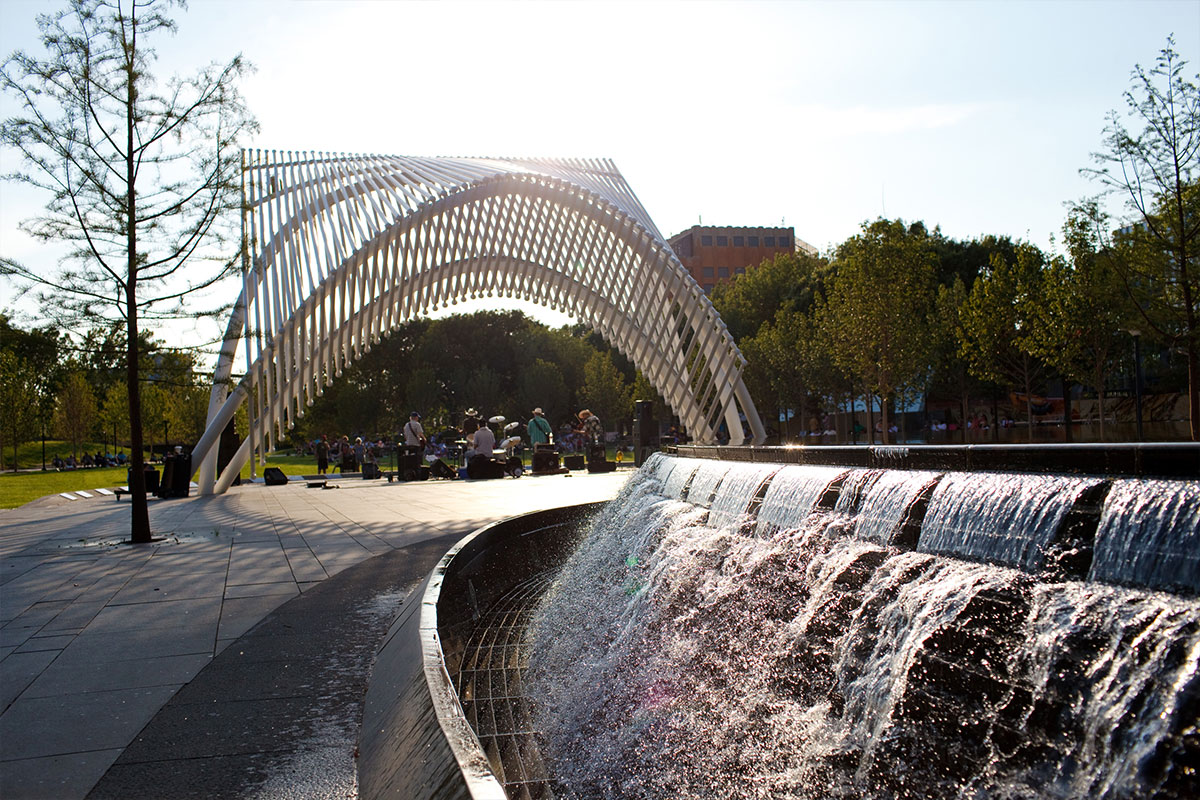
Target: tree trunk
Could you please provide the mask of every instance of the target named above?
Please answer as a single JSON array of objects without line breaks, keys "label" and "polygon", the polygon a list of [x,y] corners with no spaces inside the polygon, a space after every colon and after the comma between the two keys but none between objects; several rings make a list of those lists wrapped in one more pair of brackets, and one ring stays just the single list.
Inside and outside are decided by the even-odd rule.
[{"label": "tree trunk", "polygon": [[890,416],[889,399],[881,394],[880,399],[881,435],[881,444],[888,445],[892,444],[892,438],[890,430]]},{"label": "tree trunk", "polygon": [[131,542],[136,543],[149,543],[152,539],[148,516],[148,503],[144,468],[139,373],[138,309],[136,304],[137,254],[135,145],[134,138],[134,112],[136,100],[134,55],[136,51],[136,4],[130,10],[132,32],[126,66],[127,95],[126,100],[127,149],[125,154],[127,189],[126,203],[127,245],[126,320],[127,334],[127,381],[131,434],[130,484],[131,500]]},{"label": "tree trunk", "polygon": [[1073,442],[1073,433],[1071,421],[1071,393],[1068,381],[1064,376],[1063,383],[1063,407],[1064,429],[1065,442],[1069,443]]},{"label": "tree trunk", "polygon": [[992,407],[993,411],[992,430],[992,439],[994,443],[999,442],[999,430],[1000,426],[999,409],[999,403],[998,394],[993,386],[992,395]]},{"label": "tree trunk", "polygon": [[967,442],[967,429],[966,422],[969,412],[969,393],[964,391],[961,397],[960,434],[961,440],[965,445]]},{"label": "tree trunk", "polygon": [[869,392],[865,392],[865,399],[867,408],[868,424],[868,445],[875,445],[874,404],[874,400],[873,395]]},{"label": "tree trunk", "polygon": [[1200,441],[1200,355],[1193,340],[1189,337],[1186,352],[1188,372],[1189,408],[1190,432],[1192,441]]},{"label": "tree trunk", "polygon": [[1028,431],[1028,440],[1031,444],[1034,440],[1034,423],[1032,409],[1032,383],[1028,366],[1028,359],[1026,359],[1026,366],[1024,372],[1024,387],[1025,391]]}]

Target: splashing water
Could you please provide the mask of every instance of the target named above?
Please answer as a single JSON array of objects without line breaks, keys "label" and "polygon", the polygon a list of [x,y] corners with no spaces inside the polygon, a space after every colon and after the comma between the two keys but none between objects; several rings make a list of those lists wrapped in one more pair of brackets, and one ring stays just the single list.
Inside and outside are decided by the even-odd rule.
[{"label": "splashing water", "polygon": [[[763,500],[756,535],[742,535],[744,515],[716,513],[663,496],[663,464],[635,476],[561,571],[536,612],[526,675],[545,754],[553,765],[557,796],[571,798],[925,798],[1103,798],[1199,796],[1200,606],[1196,601],[1152,592],[1081,583],[1042,584],[1014,569],[883,547],[881,535],[851,535],[895,526],[884,496],[909,500],[936,475],[875,476],[855,515],[811,511],[840,470],[788,466],[774,476]],[[762,476],[741,474],[734,466],[725,480],[756,487]],[[1043,506],[1061,503],[1041,484],[1033,490]],[[1081,488],[1068,478],[1057,490],[1073,498]],[[1030,511],[1034,524],[1051,524]]]},{"label": "splashing water", "polygon": [[856,516],[855,533],[858,538],[887,545],[904,520],[904,515],[918,495],[931,483],[939,478],[939,473],[917,471],[886,471],[879,475],[864,496]]},{"label": "splashing water", "polygon": [[770,529],[798,525],[815,506],[828,486],[845,473],[846,469],[831,467],[807,467],[789,466],[780,470],[771,481],[758,513],[758,531],[760,535],[768,533]]},{"label": "splashing water", "polygon": [[732,525],[743,519],[749,509],[749,505],[756,496],[761,484],[780,468],[776,465],[745,465],[726,474],[718,488],[712,504],[710,515],[709,524],[715,526]]},{"label": "splashing water", "polygon": [[926,552],[950,554],[1037,571],[1042,565],[1046,548],[1076,499],[1087,489],[1099,483],[1100,479],[1016,474],[950,473],[943,478],[931,497],[921,534],[921,549]]},{"label": "splashing water", "polygon": [[1094,580],[1127,583],[1164,589],[1183,589],[1200,594],[1200,483],[1145,480],[1122,480],[1115,483],[1106,500],[1096,536],[1096,550],[1090,578]]},{"label": "splashing water", "polygon": [[720,484],[727,474],[734,470],[736,466],[722,461],[701,461],[699,465],[694,472],[684,498],[689,503],[706,508],[710,507],[713,496]]}]

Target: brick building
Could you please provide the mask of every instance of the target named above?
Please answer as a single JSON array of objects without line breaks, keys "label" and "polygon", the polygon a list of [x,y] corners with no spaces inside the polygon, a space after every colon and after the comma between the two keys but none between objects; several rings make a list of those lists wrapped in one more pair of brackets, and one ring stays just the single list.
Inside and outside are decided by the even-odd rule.
[{"label": "brick building", "polygon": [[792,228],[694,226],[669,238],[669,242],[682,263],[706,292],[712,291],[716,284],[781,253],[804,251],[815,255],[818,250],[807,243],[797,239]]}]

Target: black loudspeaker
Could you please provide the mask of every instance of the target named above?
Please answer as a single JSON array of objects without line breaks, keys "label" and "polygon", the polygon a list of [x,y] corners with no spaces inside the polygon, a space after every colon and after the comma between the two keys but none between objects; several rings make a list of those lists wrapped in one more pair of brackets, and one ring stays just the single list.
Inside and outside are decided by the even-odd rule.
[{"label": "black loudspeaker", "polygon": [[281,485],[286,485],[288,482],[287,476],[283,473],[281,469],[274,467],[269,467],[264,470],[263,475],[266,485],[274,486]]},{"label": "black loudspeaker", "polygon": [[560,469],[559,458],[559,454],[551,450],[541,450],[535,449],[532,459],[532,470],[534,473],[545,472],[556,472]]},{"label": "black loudspeaker", "polygon": [[433,478],[452,479],[457,476],[456,471],[443,461],[439,459],[431,464],[430,469]]},{"label": "black loudspeaker", "polygon": [[563,456],[563,463],[566,468],[570,470],[581,470],[585,468],[585,459],[583,455],[577,454]]}]

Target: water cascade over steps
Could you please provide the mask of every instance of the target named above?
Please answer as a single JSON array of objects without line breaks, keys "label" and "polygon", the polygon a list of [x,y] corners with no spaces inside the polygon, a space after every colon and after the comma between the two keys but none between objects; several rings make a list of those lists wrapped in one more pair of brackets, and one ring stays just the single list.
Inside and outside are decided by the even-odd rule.
[{"label": "water cascade over steps", "polygon": [[1063,798],[1200,798],[1200,483],[1189,481],[742,464],[673,457],[656,454],[584,533],[580,544],[530,604],[522,656],[521,694],[551,781],[541,796],[581,798]]}]

